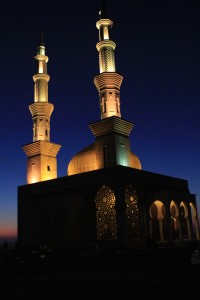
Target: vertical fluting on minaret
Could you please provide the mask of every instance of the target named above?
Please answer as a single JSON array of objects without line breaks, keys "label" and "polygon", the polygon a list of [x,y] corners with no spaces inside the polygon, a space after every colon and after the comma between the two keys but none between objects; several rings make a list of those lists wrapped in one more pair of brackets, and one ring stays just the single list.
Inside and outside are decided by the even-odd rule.
[{"label": "vertical fluting on minaret", "polygon": [[50,77],[47,73],[47,68],[48,56],[45,55],[45,48],[42,36],[38,47],[37,48],[37,54],[34,58],[36,61],[37,69],[37,73],[33,76],[34,86],[34,102],[29,105],[29,109],[32,115],[33,127],[33,142],[22,147],[24,151],[27,156],[27,182],[28,184],[51,179],[57,178],[57,161],[56,156],[61,147],[61,145],[50,142],[50,118],[54,108],[53,104],[48,102],[48,84]]},{"label": "vertical fluting on minaret", "polygon": [[33,76],[34,84],[34,103],[28,106],[32,114],[33,126],[33,141],[40,141],[38,140],[46,141],[50,141],[50,117],[52,113],[54,108],[53,104],[48,102],[48,83],[51,77],[47,73],[47,68],[48,56],[45,55],[45,48],[44,43],[42,37],[41,38],[39,45],[37,48],[37,55],[33,58],[36,60],[37,68],[37,73]]},{"label": "vertical fluting on minaret", "polygon": [[103,1],[99,15],[99,19],[96,23],[96,26],[99,31],[99,42],[95,45],[99,53],[99,68],[100,74],[94,78],[94,83],[99,93],[100,105],[101,115],[101,119],[113,116],[121,117],[120,106],[120,88],[123,78],[122,76],[116,73],[115,58],[114,52],[116,45],[110,38],[110,31],[114,23],[108,18],[107,10]]}]

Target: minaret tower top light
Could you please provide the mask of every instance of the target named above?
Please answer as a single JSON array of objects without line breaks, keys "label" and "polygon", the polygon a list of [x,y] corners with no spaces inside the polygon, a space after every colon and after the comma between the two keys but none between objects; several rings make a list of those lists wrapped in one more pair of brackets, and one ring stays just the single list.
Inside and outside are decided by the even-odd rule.
[{"label": "minaret tower top light", "polygon": [[100,105],[101,115],[101,119],[113,116],[121,117],[120,106],[120,88],[123,78],[123,77],[116,72],[115,58],[114,51],[116,47],[115,42],[110,39],[110,32],[114,23],[109,19],[105,4],[103,1],[99,13],[99,19],[96,23],[96,26],[99,31],[99,42],[95,45],[99,53],[99,68],[100,74],[94,78],[94,83],[99,93]]},{"label": "minaret tower top light", "polygon": [[36,60],[37,72],[33,77],[34,83],[35,81],[34,98],[34,102],[48,102],[48,81],[50,80],[50,76],[47,73],[47,63],[49,60],[48,56],[45,55],[45,48],[43,40],[43,35],[41,34],[40,42],[38,47],[37,48],[37,55],[33,58]]},{"label": "minaret tower top light", "polygon": [[108,14],[104,3],[103,1],[102,6],[99,15],[100,19],[96,22],[96,26],[99,31],[99,41],[96,46],[98,51],[99,51],[99,61],[100,73],[105,72],[114,72],[116,71],[115,62],[114,52],[116,45],[111,39],[110,41],[110,30],[113,26],[113,22],[108,18]]}]

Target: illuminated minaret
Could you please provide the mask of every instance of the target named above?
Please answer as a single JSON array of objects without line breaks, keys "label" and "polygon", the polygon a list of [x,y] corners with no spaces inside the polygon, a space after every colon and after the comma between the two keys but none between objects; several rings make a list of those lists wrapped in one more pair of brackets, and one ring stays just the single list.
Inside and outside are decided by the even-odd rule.
[{"label": "illuminated minaret", "polygon": [[37,73],[33,76],[34,84],[34,103],[29,105],[29,109],[32,115],[33,125],[33,143],[26,145],[22,147],[24,151],[27,156],[27,182],[28,184],[51,179],[57,178],[57,161],[56,156],[62,145],[55,144],[50,142],[50,118],[54,108],[53,104],[48,102],[48,84],[50,77],[47,73],[47,68],[48,56],[45,55],[45,48],[42,35],[38,48],[37,46],[37,54],[34,58],[37,64]]},{"label": "illuminated minaret", "polygon": [[67,174],[70,175],[96,170],[108,167],[122,166],[141,169],[141,164],[139,158],[131,151],[129,137],[134,124],[121,118],[120,105],[120,88],[123,77],[116,72],[115,59],[114,52],[116,45],[110,38],[110,33],[113,23],[108,17],[108,14],[104,2],[102,2],[101,8],[99,14],[99,20],[96,22],[96,26],[99,31],[99,42],[95,45],[99,53],[99,68],[100,74],[94,77],[94,82],[99,94],[101,119],[88,125],[95,138],[94,143],[81,150],[71,159],[68,165]]},{"label": "illuminated minaret", "polygon": [[99,93],[100,104],[101,120],[96,122],[90,123],[89,127],[92,131],[95,137],[96,165],[95,167],[98,169],[106,167],[110,167],[118,165],[141,169],[141,164],[139,158],[131,151],[130,146],[129,136],[133,127],[133,123],[125,120],[121,118],[120,105],[120,88],[123,77],[116,72],[116,69],[114,52],[116,45],[110,38],[110,33],[113,23],[108,17],[108,14],[103,0],[99,14],[99,19],[96,23],[96,26],[99,31],[99,41],[96,46],[99,53],[99,68],[100,74],[94,77],[94,83]]},{"label": "illuminated minaret", "polygon": [[123,78],[123,77],[116,72],[115,60],[115,56],[114,52],[116,45],[110,38],[110,31],[112,27],[113,23],[108,17],[107,10],[103,1],[99,15],[99,21],[97,21],[96,26],[99,31],[99,41],[96,46],[99,53],[99,66],[100,74],[94,78],[94,82],[97,89],[99,93],[101,114],[101,119],[106,118],[112,116],[116,116],[121,117],[120,108],[120,88]]}]

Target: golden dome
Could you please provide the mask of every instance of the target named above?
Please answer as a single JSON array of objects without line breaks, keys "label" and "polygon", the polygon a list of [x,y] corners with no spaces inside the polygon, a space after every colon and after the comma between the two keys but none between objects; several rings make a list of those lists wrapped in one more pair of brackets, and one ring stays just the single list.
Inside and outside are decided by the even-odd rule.
[{"label": "golden dome", "polygon": [[141,163],[138,157],[131,151],[130,154],[130,167],[133,168],[139,169],[141,170],[142,168]]},{"label": "golden dome", "polygon": [[91,144],[76,154],[71,160],[68,166],[67,175],[72,175],[90,171],[98,169],[96,167],[96,160],[95,145],[93,144]]},{"label": "golden dome", "polygon": [[[97,164],[97,162],[95,145],[94,143],[90,145],[89,145],[79,152],[70,160],[67,171],[67,175],[72,175],[95,170],[99,169],[99,164]],[[128,167],[139,169],[141,170],[141,164],[139,158],[132,152],[130,152],[129,161],[126,165]]]}]

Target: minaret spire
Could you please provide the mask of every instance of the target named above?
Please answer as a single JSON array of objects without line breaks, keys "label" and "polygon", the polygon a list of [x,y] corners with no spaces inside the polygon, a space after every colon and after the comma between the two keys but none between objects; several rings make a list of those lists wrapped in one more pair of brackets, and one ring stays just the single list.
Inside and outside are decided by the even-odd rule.
[{"label": "minaret spire", "polygon": [[108,19],[108,13],[105,3],[105,1],[103,0],[101,2],[101,8],[99,12],[99,18],[102,19]]},{"label": "minaret spire", "polygon": [[50,118],[54,108],[53,104],[48,102],[48,84],[50,77],[47,73],[47,64],[49,59],[45,53],[45,49],[43,37],[43,32],[40,36],[40,41],[37,50],[37,54],[34,58],[36,61],[37,73],[33,76],[34,86],[34,103],[29,105],[29,109],[32,115],[33,125],[33,143],[24,146],[23,149],[28,157],[27,176],[27,183],[31,183],[55,178],[57,177],[57,169],[56,156],[61,146],[56,144],[50,143]]},{"label": "minaret spire", "polygon": [[96,26],[99,31],[99,42],[95,45],[99,53],[99,68],[100,74],[94,78],[94,83],[99,92],[101,115],[101,119],[113,116],[121,117],[120,106],[120,88],[123,78],[123,77],[116,72],[115,58],[114,51],[116,46],[115,42],[110,39],[110,32],[114,23],[108,18],[108,13],[104,1],[102,1],[101,8],[99,12],[99,17],[100,19],[96,22]]},{"label": "minaret spire", "polygon": [[40,46],[44,46],[44,41],[43,32],[41,32],[40,35],[40,40],[39,44]]}]

